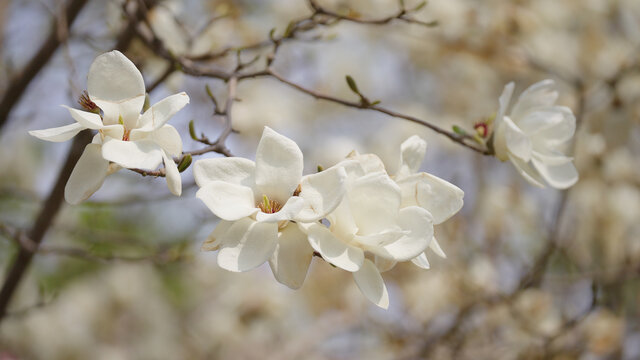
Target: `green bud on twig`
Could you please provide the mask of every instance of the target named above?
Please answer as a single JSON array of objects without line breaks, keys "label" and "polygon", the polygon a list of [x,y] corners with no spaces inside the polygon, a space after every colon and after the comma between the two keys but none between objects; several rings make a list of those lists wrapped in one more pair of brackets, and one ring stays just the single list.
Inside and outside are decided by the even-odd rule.
[{"label": "green bud on twig", "polygon": [[178,168],[179,172],[183,172],[191,165],[192,161],[192,156],[189,154],[187,154],[183,156],[179,164],[178,163]]},{"label": "green bud on twig", "polygon": [[354,80],[350,75],[346,75],[346,81],[350,89],[355,93],[359,95],[360,95],[360,93],[358,88]]},{"label": "green bud on twig", "polygon": [[455,133],[462,136],[467,136],[467,134],[463,129],[456,125],[453,125],[452,129],[454,133]]},{"label": "green bud on twig", "polygon": [[293,21],[291,21],[287,26],[287,27],[284,32],[283,37],[285,38],[290,37],[292,33],[295,26],[295,22]]},{"label": "green bud on twig", "polygon": [[198,140],[198,138],[196,134],[195,129],[194,120],[191,120],[189,123],[189,131],[190,137],[194,140]]},{"label": "green bud on twig", "polygon": [[423,1],[414,8],[411,10],[414,12],[416,12],[423,8],[427,5],[427,1]]}]

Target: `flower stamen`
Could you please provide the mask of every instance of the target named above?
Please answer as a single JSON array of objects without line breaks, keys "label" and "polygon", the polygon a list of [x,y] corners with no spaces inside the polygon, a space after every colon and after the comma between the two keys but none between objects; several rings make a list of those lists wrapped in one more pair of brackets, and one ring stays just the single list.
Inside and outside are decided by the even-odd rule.
[{"label": "flower stamen", "polygon": [[281,204],[274,200],[270,200],[266,195],[263,195],[263,201],[257,204],[257,206],[262,212],[270,214],[276,213],[281,210],[282,206]]},{"label": "flower stamen", "polygon": [[99,114],[100,113],[100,109],[90,98],[87,92],[88,91],[83,91],[78,100],[78,104],[88,111]]}]

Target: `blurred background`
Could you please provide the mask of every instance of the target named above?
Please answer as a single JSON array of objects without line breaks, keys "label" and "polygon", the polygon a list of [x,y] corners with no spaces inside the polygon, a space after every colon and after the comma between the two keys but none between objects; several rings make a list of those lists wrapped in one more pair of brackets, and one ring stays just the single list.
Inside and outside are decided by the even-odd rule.
[{"label": "blurred background", "polygon": [[[386,107],[450,129],[454,124],[472,132],[474,124],[495,114],[504,84],[515,80],[517,94],[540,79],[554,78],[560,93],[559,104],[572,107],[579,123],[572,149],[581,180],[566,192],[531,187],[510,164],[476,153],[419,125],[374,112],[317,100],[268,76],[241,80],[233,110],[233,130],[226,144],[234,155],[252,158],[265,124],[296,141],[304,152],[306,172],[332,165],[354,150],[379,154],[391,174],[398,165],[400,143],[415,133],[429,142],[422,170],[446,179],[465,190],[465,204],[460,213],[436,229],[436,235],[448,258],[430,257],[430,271],[403,262],[383,275],[390,293],[390,310],[379,310],[361,295],[350,275],[315,257],[303,287],[295,292],[275,281],[267,265],[246,273],[229,273],[216,266],[216,253],[198,250],[218,221],[198,199],[190,168],[183,175],[184,192],[180,199],[169,194],[165,181],[124,170],[110,176],[98,192],[78,207],[63,204],[19,286],[0,325],[0,359],[420,359],[478,358],[639,359],[640,347],[640,2],[636,0],[434,0],[410,14],[412,19],[438,23],[433,27],[395,19],[401,2],[386,0],[317,0],[323,8],[350,19],[393,19],[378,25],[344,21],[315,26],[281,43],[272,66],[287,79],[317,92],[352,101],[358,100],[345,84],[345,74],[354,77],[361,92]],[[114,48],[133,21],[126,13],[137,1],[5,0],[0,2],[0,231],[0,270],[3,280],[20,247],[11,235],[31,228],[53,186],[72,143],[48,143],[29,136],[26,131],[65,125],[73,121],[61,104],[73,107],[84,89],[89,66],[96,56]],[[150,4],[141,25],[161,39],[171,54],[197,59],[202,68],[233,72],[237,59],[234,49],[263,43],[241,54],[249,72],[262,70],[270,53],[269,31],[282,35],[291,21],[308,18],[313,10],[304,0],[168,0]],[[225,126],[215,115],[205,84],[221,103],[228,92],[224,81],[184,74],[134,33],[122,51],[139,66],[150,89],[151,104],[177,91],[187,91],[192,102],[170,121],[182,133],[185,151],[205,147],[189,137],[188,122],[193,119],[197,131],[214,140]],[[406,0],[404,6],[412,10],[421,2]],[[221,156],[211,153],[196,158]]]}]

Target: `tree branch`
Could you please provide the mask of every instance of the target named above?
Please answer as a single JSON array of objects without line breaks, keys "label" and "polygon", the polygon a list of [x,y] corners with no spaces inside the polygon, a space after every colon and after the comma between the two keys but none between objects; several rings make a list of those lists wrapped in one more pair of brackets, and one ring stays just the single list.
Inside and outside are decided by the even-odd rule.
[{"label": "tree branch", "polygon": [[361,101],[350,101],[322,94],[292,82],[288,80],[271,69],[268,70],[269,75],[283,83],[299,91],[309,95],[317,99],[336,103],[344,106],[374,111],[388,115],[392,117],[404,119],[424,126],[438,133],[463,146],[483,155],[493,155],[488,149],[480,148],[470,144],[465,141],[468,137],[458,135],[452,132],[450,132],[424,120],[408,115],[397,112],[378,105],[371,104]]},{"label": "tree branch", "polygon": [[[19,102],[30,83],[49,61],[61,43],[66,41],[70,28],[80,12],[87,2],[87,0],[70,0],[62,17],[65,19],[56,19],[54,20],[48,35],[41,46],[33,57],[21,71],[13,76],[8,85],[0,102],[0,131],[5,124],[14,106]],[[63,27],[66,31],[60,31]]]},{"label": "tree branch", "polygon": [[[81,155],[85,146],[91,142],[91,132],[86,130],[79,133],[74,139],[64,164],[59,173],[55,184],[48,196],[42,208],[38,214],[36,220],[28,234],[28,238],[32,240],[36,246],[40,245],[47,230],[48,230],[61,207],[64,197],[64,189],[74,167]],[[0,291],[0,323],[5,317],[8,306],[17,288],[33,258],[34,252],[28,251],[20,247],[16,256],[11,264],[4,282]],[[135,25],[132,20],[129,24],[121,33],[114,48],[123,50],[128,47],[133,37],[133,32]],[[66,16],[71,21],[72,16]],[[156,4],[152,1],[151,6]]]}]

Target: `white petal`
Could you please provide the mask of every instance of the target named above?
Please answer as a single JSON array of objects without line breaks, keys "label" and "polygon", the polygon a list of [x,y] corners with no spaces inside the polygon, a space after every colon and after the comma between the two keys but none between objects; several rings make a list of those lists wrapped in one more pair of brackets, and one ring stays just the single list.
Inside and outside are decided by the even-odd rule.
[{"label": "white petal", "polygon": [[111,125],[122,124],[128,129],[134,129],[137,125],[138,119],[140,116],[140,112],[145,100],[145,96],[140,96],[135,98],[117,103],[94,99],[93,100],[103,111],[103,123],[106,125]]},{"label": "white petal", "polygon": [[519,129],[509,117],[504,117],[504,122],[506,126],[505,132],[506,140],[506,145],[510,153],[515,156],[526,162],[530,160],[532,151],[532,145],[531,141],[527,135]]},{"label": "white petal", "polygon": [[340,161],[338,164],[337,164],[332,167],[340,167],[344,168],[347,176],[346,183],[349,183],[360,177],[364,176],[366,173],[361,163],[356,160],[350,159]]},{"label": "white petal", "polygon": [[248,159],[237,157],[229,158],[211,158],[196,161],[193,166],[193,172],[195,180],[198,186],[202,187],[213,181],[223,181],[237,184],[253,188],[255,183],[254,177],[255,169],[255,163]]},{"label": "white petal", "polygon": [[124,135],[124,130],[125,132],[124,126],[117,124],[115,125],[108,125],[99,130],[99,133],[103,135],[105,137],[109,137],[113,139],[120,140],[122,140]]},{"label": "white petal", "polygon": [[163,149],[173,156],[177,156],[181,155],[182,151],[182,141],[179,133],[173,126],[169,125],[165,125],[151,133],[151,139]]},{"label": "white petal", "polygon": [[42,140],[54,142],[61,142],[66,141],[74,137],[77,133],[86,128],[80,124],[76,122],[71,124],[60,127],[38,130],[29,131],[29,134]]},{"label": "white petal", "polygon": [[377,234],[395,226],[401,199],[400,187],[384,173],[379,172],[363,176],[355,181],[348,191],[346,196],[348,200],[354,220],[359,229],[359,235]]},{"label": "white petal", "polygon": [[291,196],[279,211],[275,213],[265,213],[260,211],[256,215],[256,220],[260,222],[277,222],[289,220],[293,220],[299,212],[303,209],[305,205],[305,201],[301,198],[296,196]]},{"label": "white petal", "polygon": [[101,187],[107,174],[108,168],[108,161],[104,159],[101,154],[101,146],[97,144],[88,144],[85,148],[81,156],[75,166],[65,187],[65,198],[68,203],[73,204],[77,204],[87,199]]},{"label": "white petal", "polygon": [[380,272],[385,272],[391,270],[397,263],[396,261],[388,259],[378,256],[374,256],[374,262],[376,266]]},{"label": "white petal", "polygon": [[400,209],[399,220],[399,225],[404,230],[408,230],[408,233],[396,241],[384,246],[384,248],[391,257],[397,261],[406,261],[414,258],[425,251],[433,237],[433,221],[431,216],[428,211],[416,206]]},{"label": "white petal", "polygon": [[[533,136],[537,133],[544,131],[567,122],[565,126],[567,125],[571,126],[565,131],[569,130],[568,139],[572,136],[575,129],[575,118],[572,112],[569,108],[562,106],[553,106],[549,107],[545,107],[528,113],[525,117],[517,119],[517,124],[520,129],[529,136]],[[563,129],[555,129],[559,131]]]},{"label": "white petal", "polygon": [[512,111],[511,112],[512,117],[518,119],[523,118],[528,113],[541,107],[546,107],[554,104],[558,97],[558,93],[554,89],[554,84],[553,80],[547,79],[532,85],[521,94]]},{"label": "white petal", "polygon": [[305,200],[305,208],[296,216],[295,220],[301,222],[311,222],[319,220],[337,208],[342,200],[345,191],[344,184],[346,177],[346,171],[341,167],[332,167],[319,173],[303,177],[300,185],[301,191],[299,196]]},{"label": "white petal", "polygon": [[214,181],[201,188],[196,194],[197,198],[201,199],[204,203],[215,215],[224,220],[233,221],[252,215],[259,211],[255,206],[253,193],[250,188],[240,185],[219,181]]},{"label": "white petal", "polygon": [[136,168],[146,170],[153,170],[157,168],[162,161],[162,149],[154,142],[150,140],[128,141],[117,140],[106,138],[102,148],[102,154],[104,158],[126,168]]},{"label": "white petal", "polygon": [[429,245],[429,248],[437,255],[443,258],[446,258],[446,255],[440,246],[438,242],[435,237],[433,237]]},{"label": "white petal", "polygon": [[507,126],[504,121],[504,116],[499,119],[500,120],[496,119],[495,125],[495,130],[492,137],[492,144],[496,158],[502,161],[508,160],[508,149],[506,143],[506,132]]},{"label": "white petal", "polygon": [[255,178],[256,186],[260,193],[259,196],[266,195],[271,199],[284,203],[293,193],[299,184],[302,176],[303,166],[303,155],[299,148],[295,142],[279,134],[268,127],[265,127],[256,152],[256,165]]},{"label": "white petal", "polygon": [[579,177],[576,169],[572,162],[568,162],[563,164],[556,165],[545,163],[535,158],[532,161],[534,166],[540,174],[547,182],[551,186],[558,189],[565,189],[570,187],[576,183]]},{"label": "white petal", "polygon": [[337,208],[331,213],[326,217],[330,223],[330,229],[337,237],[345,239],[351,239],[357,233],[358,229],[352,214],[348,201],[343,200]]},{"label": "white petal", "polygon": [[395,178],[400,178],[408,176],[418,171],[425,156],[427,145],[426,141],[416,135],[413,135],[401,144],[401,153],[400,168]]},{"label": "white petal", "polygon": [[352,272],[357,271],[361,267],[364,260],[364,252],[360,249],[349,245],[343,241],[335,237],[335,235],[325,227],[319,224],[313,224],[307,228],[308,239],[313,249],[322,255],[323,259],[332,264],[345,270]]},{"label": "white petal", "polygon": [[138,121],[137,127],[143,130],[154,130],[159,129],[176,113],[189,103],[189,96],[184,92],[175,94],[165,98],[152,106],[146,111],[143,114]]},{"label": "white petal", "polygon": [[235,222],[224,221],[226,220],[220,220],[219,222],[211,233],[201,247],[201,251],[214,251],[218,250],[221,243],[222,236],[227,232],[234,223]]},{"label": "white petal", "polygon": [[375,265],[370,260],[365,259],[363,264],[359,271],[353,273],[354,279],[358,287],[368,300],[382,308],[387,309],[389,305],[389,298],[387,290],[381,275]]},{"label": "white petal", "polygon": [[455,214],[462,208],[464,192],[454,185],[442,179],[427,173],[419,173],[398,181],[402,194],[402,207],[417,205],[425,209],[432,215],[434,224],[439,224],[445,221]]},{"label": "white petal", "polygon": [[499,108],[495,118],[495,124],[496,128],[503,119],[503,118],[506,113],[508,107],[514,90],[514,83],[510,82],[505,86],[501,95],[499,98]]},{"label": "white petal", "polygon": [[414,264],[419,267],[425,269],[430,269],[430,265],[427,258],[426,254],[423,252],[415,258],[411,260],[413,264]]},{"label": "white petal", "polygon": [[313,254],[313,250],[307,240],[307,235],[301,231],[297,225],[293,223],[288,223],[290,224],[280,231],[276,248],[269,262],[271,268],[275,278],[281,283],[293,289],[297,289],[301,287],[305,279]]},{"label": "white petal", "polygon": [[165,174],[168,187],[172,194],[180,197],[182,190],[181,177],[177,166],[175,162],[163,151],[162,153],[165,170]]},{"label": "white petal", "polygon": [[100,129],[104,126],[101,118],[99,114],[79,110],[63,105],[61,105],[69,111],[73,119],[75,120],[85,128],[87,128],[95,130]]},{"label": "white petal", "polygon": [[249,218],[243,218],[232,225],[227,232],[222,235],[220,249],[217,260],[220,267],[227,270],[237,272],[248,271],[261,265],[271,257],[276,247],[278,232],[277,224],[273,223],[264,223],[256,222]]},{"label": "white petal", "polygon": [[539,187],[544,188],[545,186],[541,177],[538,171],[530,165],[516,157],[509,154],[509,158],[514,165],[519,174],[523,177],[530,183],[535,186]]},{"label": "white petal", "polygon": [[348,159],[357,161],[364,173],[363,175],[376,172],[386,172],[384,164],[378,156],[374,154],[358,154],[356,151],[348,156]]},{"label": "white petal", "polygon": [[407,233],[395,225],[393,229],[383,231],[383,232],[366,235],[357,235],[354,237],[354,241],[362,246],[366,249],[376,254],[389,258],[392,257],[382,248],[385,246],[397,241]]},{"label": "white petal", "polygon": [[139,96],[145,96],[145,88],[143,79],[141,74],[132,62],[120,52],[115,50],[100,55],[94,60],[89,69],[87,86],[89,95],[107,101],[117,102]]},{"label": "white petal", "polygon": [[565,164],[573,161],[573,158],[565,155],[557,151],[540,151],[539,149],[533,152],[533,158],[538,160],[538,161],[547,165],[552,165],[556,166]]},{"label": "white petal", "polygon": [[535,146],[539,146],[541,145],[548,148],[554,148],[565,143],[574,136],[576,128],[576,121],[575,117],[569,108],[563,107],[555,107],[559,109],[564,109],[561,111],[556,111],[555,115],[557,119],[555,123],[532,134],[532,138]]},{"label": "white petal", "polygon": [[134,128],[145,100],[145,88],[143,79],[141,74],[132,62],[121,53],[115,50],[99,56],[94,60],[89,70],[87,86],[89,97],[104,111],[105,125],[117,124],[119,115],[123,117],[128,128]]}]

